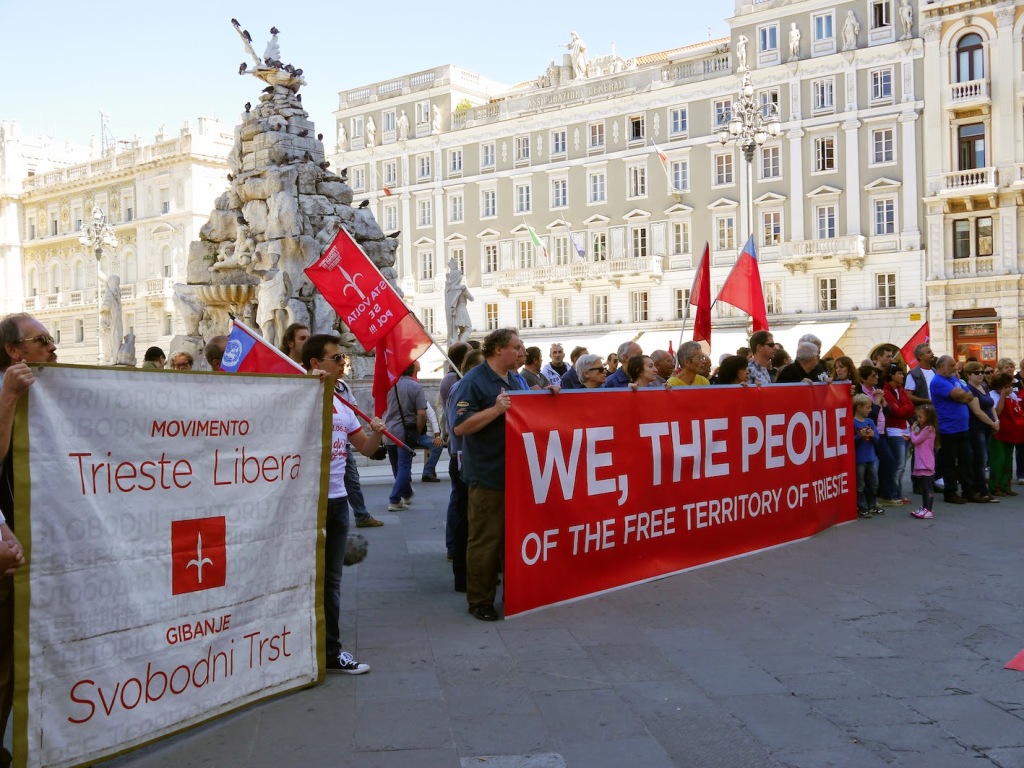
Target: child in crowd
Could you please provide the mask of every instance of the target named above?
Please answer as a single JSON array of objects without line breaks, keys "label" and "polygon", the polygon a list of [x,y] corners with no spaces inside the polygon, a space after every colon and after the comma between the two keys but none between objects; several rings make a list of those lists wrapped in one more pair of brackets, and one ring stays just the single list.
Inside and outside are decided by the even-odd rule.
[{"label": "child in crowd", "polygon": [[916,423],[909,435],[904,435],[904,439],[910,441],[914,446],[912,475],[920,489],[922,496],[922,506],[910,514],[919,519],[930,519],[934,517],[932,509],[934,498],[935,451],[937,439],[937,416],[934,407],[929,404],[922,404],[916,408]]},{"label": "child in crowd", "polygon": [[875,448],[878,438],[878,432],[874,422],[869,416],[874,405],[871,398],[864,394],[859,393],[853,397],[855,450],[857,485],[858,517],[864,519],[869,518],[876,514],[884,514],[884,510],[876,504],[876,495],[878,483],[876,466],[877,456]]}]

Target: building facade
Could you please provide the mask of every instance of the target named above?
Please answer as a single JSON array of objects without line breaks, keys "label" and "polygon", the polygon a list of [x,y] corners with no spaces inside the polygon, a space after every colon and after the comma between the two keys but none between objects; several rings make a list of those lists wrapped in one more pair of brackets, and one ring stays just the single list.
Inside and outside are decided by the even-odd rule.
[{"label": "building facade", "polygon": [[187,123],[176,137],[158,135],[153,143],[134,145],[74,163],[48,161],[31,150],[42,142],[9,134],[0,149],[5,174],[0,194],[0,230],[3,234],[4,299],[11,311],[26,311],[38,317],[58,340],[61,362],[96,363],[98,346],[97,260],[91,248],[78,241],[90,224],[93,208],[98,206],[116,238],[116,245],[103,251],[102,275],[119,275],[124,331],[135,333],[138,359],[147,346],[158,345],[169,355],[171,338],[184,330],[172,304],[174,282],[184,282],[189,245],[197,236],[217,198],[226,188],[227,156],[233,141],[231,129],[214,120],[200,118],[195,131]]},{"label": "building facade", "polygon": [[[917,34],[917,8],[901,12],[899,0],[737,0],[729,37],[626,59],[614,54],[592,58],[582,73],[572,51],[534,80],[498,91],[482,77],[450,66],[340,92],[338,166],[347,167],[355,193],[372,201],[384,231],[401,230],[400,273],[407,300],[437,339],[445,338],[444,280],[451,260],[459,266],[475,299],[469,308],[477,331],[514,325],[529,342],[582,340],[607,355],[613,342],[639,336],[646,352],[677,342],[696,268],[708,241],[714,293],[720,287],[748,237],[750,205],[770,324],[790,350],[801,333],[812,331],[860,360],[878,343],[903,343],[925,321],[925,253],[922,235],[924,44]],[[764,112],[777,111],[783,130],[756,150],[750,168],[734,143],[720,144],[719,133],[728,124],[743,73],[748,70]],[[714,310],[713,355],[736,350],[747,336],[747,317],[721,303]],[[395,125],[401,114],[413,116],[415,131]],[[386,127],[367,144],[366,125]]]},{"label": "building facade", "polygon": [[1019,360],[1024,353],[1021,246],[1021,214],[1024,201],[1024,51],[1024,16],[1018,3],[946,0],[921,6],[925,69],[930,73],[924,92],[931,114],[923,148],[927,173],[924,201],[929,256],[924,268],[934,343],[962,358],[973,355],[990,363],[1005,355]]}]

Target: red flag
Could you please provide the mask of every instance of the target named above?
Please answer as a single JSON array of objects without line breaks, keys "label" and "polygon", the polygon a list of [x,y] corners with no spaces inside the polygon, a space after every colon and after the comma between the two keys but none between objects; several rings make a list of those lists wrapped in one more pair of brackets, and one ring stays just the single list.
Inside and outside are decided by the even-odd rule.
[{"label": "red flag", "polygon": [[375,415],[381,415],[386,407],[387,393],[407,367],[424,353],[432,342],[416,318],[376,267],[343,227],[321,257],[304,271],[366,350],[375,348],[376,358],[373,388]]},{"label": "red flag", "polygon": [[377,346],[410,311],[389,283],[343,227],[320,258],[304,270],[306,274],[366,350],[370,350]]},{"label": "red flag", "polygon": [[410,313],[398,323],[376,348],[375,368],[372,391],[374,398],[374,415],[382,415],[386,409],[388,392],[396,384],[402,373],[429,348],[432,342],[414,315]]},{"label": "red flag", "polygon": [[769,329],[762,285],[760,277],[753,236],[751,236],[722,287],[716,301],[724,301],[745,312],[752,317],[754,332]]},{"label": "red flag", "polygon": [[279,350],[273,347],[251,329],[236,320],[232,320],[232,327],[226,345],[220,369],[227,372],[265,373],[280,373],[285,374],[304,373],[304,369]]},{"label": "red flag", "polygon": [[712,304],[710,296],[711,291],[709,246],[707,242],[692,285],[689,301],[690,306],[696,308],[693,327],[694,332],[693,341],[705,340],[710,344],[711,338],[711,310]]},{"label": "red flag", "polygon": [[930,331],[929,322],[925,321],[921,327],[908,341],[900,350],[900,354],[909,368],[917,365],[917,361],[913,350],[920,344],[930,342]]}]

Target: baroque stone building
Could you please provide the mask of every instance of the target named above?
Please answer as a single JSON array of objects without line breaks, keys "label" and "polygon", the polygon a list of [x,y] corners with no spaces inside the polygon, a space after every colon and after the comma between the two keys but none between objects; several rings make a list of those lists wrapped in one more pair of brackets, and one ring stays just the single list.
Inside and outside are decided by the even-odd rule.
[{"label": "baroque stone building", "polygon": [[98,205],[118,242],[105,250],[102,272],[119,276],[124,331],[136,333],[139,358],[146,346],[159,345],[169,354],[171,338],[184,330],[172,304],[173,284],[184,280],[188,250],[213,207],[214,200],[226,188],[227,155],[232,145],[232,129],[210,119],[200,117],[195,130],[187,122],[176,136],[157,135],[153,143],[134,142],[104,154],[95,151],[59,152],[42,150],[48,143],[21,135],[17,128],[7,124],[0,139],[0,257],[3,261],[5,311],[26,311],[40,318],[59,340],[61,362],[95,363],[97,359],[97,266],[94,253],[78,241]]},{"label": "baroque stone building", "polygon": [[958,357],[974,356],[993,363],[997,355],[1019,359],[1024,353],[1021,318],[1024,313],[1020,220],[1024,195],[1024,114],[1020,108],[1024,92],[1024,15],[1019,3],[948,0],[922,5],[922,32],[927,79],[924,90],[930,129],[925,135],[923,154],[927,175],[923,190],[929,255],[924,268],[933,337]]},{"label": "baroque stone building", "polygon": [[[530,343],[581,341],[601,355],[638,334],[646,351],[677,343],[689,291],[706,240],[710,245],[713,292],[717,292],[746,241],[749,198],[770,324],[789,349],[808,330],[861,359],[880,342],[904,343],[926,318],[922,230],[925,45],[917,34],[918,8],[902,9],[900,0],[737,0],[729,37],[627,58],[613,53],[589,59],[581,70],[574,46],[537,78],[506,89],[452,65],[343,90],[336,115],[339,141],[334,163],[348,168],[355,195],[370,200],[384,231],[401,230],[399,269],[407,300],[436,339],[444,337],[443,273],[454,258],[476,298],[469,308],[477,331],[515,325]],[[747,68],[764,111],[778,110],[782,131],[754,153],[749,191],[743,152],[719,141]],[[712,350],[715,357],[744,343],[747,319],[723,303],[715,308]]]}]

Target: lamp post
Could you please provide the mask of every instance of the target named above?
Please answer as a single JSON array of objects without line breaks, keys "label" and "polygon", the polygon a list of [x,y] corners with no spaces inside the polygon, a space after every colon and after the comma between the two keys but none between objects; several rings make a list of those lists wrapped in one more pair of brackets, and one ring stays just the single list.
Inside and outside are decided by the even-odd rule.
[{"label": "lamp post", "polygon": [[92,220],[79,239],[80,244],[93,251],[96,259],[97,322],[97,361],[100,366],[114,361],[106,361],[101,342],[102,324],[102,307],[104,287],[104,277],[101,267],[104,246],[111,248],[117,245],[117,241],[100,208],[97,204],[92,211]]},{"label": "lamp post", "polygon": [[723,146],[733,139],[742,152],[746,161],[747,201],[747,217],[748,233],[752,236],[754,232],[753,209],[753,174],[752,169],[755,149],[763,145],[769,136],[776,137],[780,132],[780,122],[777,107],[773,102],[762,106],[757,100],[749,70],[745,70],[738,100],[733,104],[730,122],[719,133],[719,140]]}]

